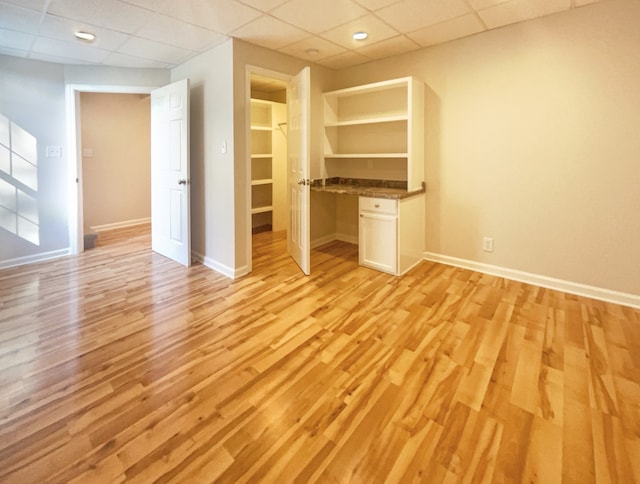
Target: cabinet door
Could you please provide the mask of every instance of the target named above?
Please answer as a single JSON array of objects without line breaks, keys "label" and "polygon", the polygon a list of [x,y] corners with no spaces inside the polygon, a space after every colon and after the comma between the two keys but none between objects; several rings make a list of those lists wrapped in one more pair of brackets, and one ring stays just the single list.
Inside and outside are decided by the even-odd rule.
[{"label": "cabinet door", "polygon": [[364,266],[395,274],[397,273],[397,216],[379,214],[361,211],[359,223],[359,263]]}]

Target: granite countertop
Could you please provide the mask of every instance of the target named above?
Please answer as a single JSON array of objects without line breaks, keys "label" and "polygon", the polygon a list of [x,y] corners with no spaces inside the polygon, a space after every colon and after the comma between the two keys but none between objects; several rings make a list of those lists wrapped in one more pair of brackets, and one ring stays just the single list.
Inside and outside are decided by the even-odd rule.
[{"label": "granite countertop", "polygon": [[425,192],[425,185],[423,181],[421,189],[411,191],[407,190],[407,183],[402,181],[375,180],[361,179],[330,178],[326,179],[313,180],[310,189],[313,191],[342,194],[348,194],[378,198],[395,199],[402,199],[411,197]]}]

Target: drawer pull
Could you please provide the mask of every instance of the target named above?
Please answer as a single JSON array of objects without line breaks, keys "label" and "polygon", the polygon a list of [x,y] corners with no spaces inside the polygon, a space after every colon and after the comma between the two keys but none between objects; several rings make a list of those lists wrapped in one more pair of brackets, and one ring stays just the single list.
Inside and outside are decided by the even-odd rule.
[{"label": "drawer pull", "polygon": [[381,206],[379,204],[375,204],[374,206],[375,208],[379,208]]}]

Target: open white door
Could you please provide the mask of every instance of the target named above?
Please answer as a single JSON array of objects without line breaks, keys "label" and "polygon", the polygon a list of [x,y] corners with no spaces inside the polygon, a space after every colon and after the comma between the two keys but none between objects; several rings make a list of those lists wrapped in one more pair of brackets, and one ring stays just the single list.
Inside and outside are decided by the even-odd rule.
[{"label": "open white door", "polygon": [[291,80],[287,97],[288,113],[287,125],[288,199],[290,214],[287,235],[287,243],[288,251],[305,274],[310,274],[310,190],[309,183],[310,149],[309,143],[310,123],[309,109],[310,103],[310,68],[306,67]]},{"label": "open white door", "polygon": [[191,264],[190,213],[189,133],[189,80],[185,79],[152,91],[151,96],[151,188],[152,250],[187,266]]}]

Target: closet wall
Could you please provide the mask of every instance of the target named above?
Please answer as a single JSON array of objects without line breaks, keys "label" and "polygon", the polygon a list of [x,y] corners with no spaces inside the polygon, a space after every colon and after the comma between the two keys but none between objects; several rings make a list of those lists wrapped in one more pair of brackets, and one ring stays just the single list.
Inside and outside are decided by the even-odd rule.
[{"label": "closet wall", "polygon": [[81,122],[84,226],[90,227],[104,228],[129,225],[149,220],[151,214],[150,201],[150,100],[148,95],[129,94],[81,93]]}]

